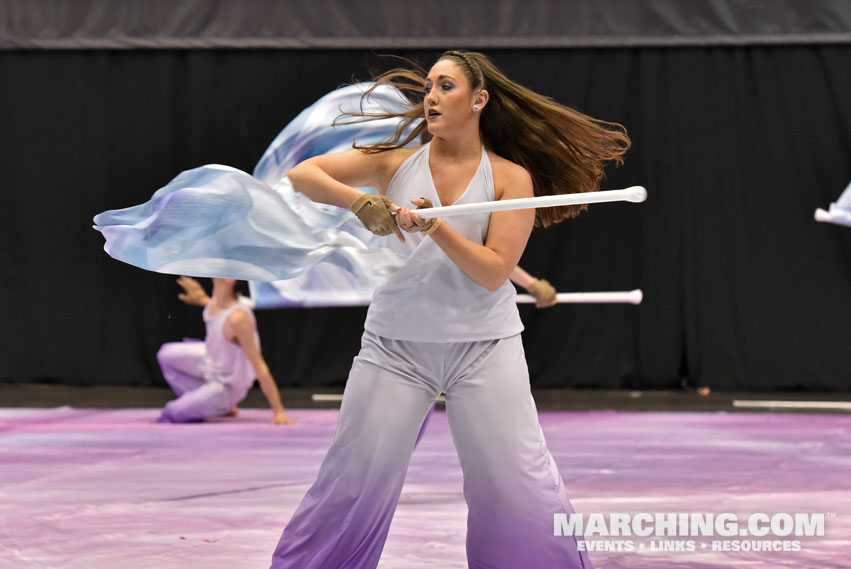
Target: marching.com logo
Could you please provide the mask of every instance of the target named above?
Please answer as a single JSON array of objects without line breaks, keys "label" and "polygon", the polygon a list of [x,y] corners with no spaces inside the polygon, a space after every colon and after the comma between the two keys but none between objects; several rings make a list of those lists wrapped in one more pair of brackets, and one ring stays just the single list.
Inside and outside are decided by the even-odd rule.
[{"label": "marching.com logo", "polygon": [[[592,541],[581,540],[576,543],[581,550],[631,551],[647,549],[653,551],[694,551],[698,549],[708,549],[724,551],[797,551],[801,549],[800,540],[779,538],[820,537],[825,535],[825,519],[831,515],[822,513],[755,513],[748,515],[742,521],[735,513],[700,513],[671,512],[667,513],[620,513],[600,514],[554,513],[554,536],[590,537]],[[649,542],[637,542],[631,539],[623,540],[611,540],[620,537],[651,538]],[[673,539],[668,538],[707,538],[716,540]],[[731,539],[740,537],[757,539]]]}]

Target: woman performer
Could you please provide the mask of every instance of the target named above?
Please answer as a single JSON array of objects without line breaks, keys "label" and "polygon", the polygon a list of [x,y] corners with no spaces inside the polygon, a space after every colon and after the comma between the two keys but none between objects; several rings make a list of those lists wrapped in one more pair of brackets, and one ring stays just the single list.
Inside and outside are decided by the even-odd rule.
[{"label": "woman performer", "polygon": [[[305,160],[287,173],[295,189],[315,201],[350,208],[373,234],[398,236],[387,244],[407,261],[376,291],[368,312],[360,353],[353,362],[342,402],[335,438],[315,481],[285,529],[273,556],[273,569],[376,568],[419,429],[438,393],[445,392],[448,418],[464,476],[464,493],[468,508],[467,560],[471,569],[533,567],[586,568],[592,566],[573,538],[553,536],[553,514],[572,512],[560,474],[546,446],[531,393],[520,335],[522,327],[508,278],[520,258],[535,221],[545,226],[579,214],[583,206],[514,211],[424,220],[408,207],[500,200],[598,189],[606,162],[620,162],[630,142],[622,126],[589,118],[510,81],[482,54],[452,51],[444,53],[425,76],[415,71],[393,70],[378,78],[378,85],[389,83],[423,98],[402,115],[408,124],[424,117],[426,121],[405,137],[401,127],[392,141]],[[415,149],[404,147],[427,127],[432,141]],[[362,193],[354,187],[375,187],[380,195]],[[387,117],[373,114],[362,119]]]},{"label": "woman performer", "polygon": [[204,341],[190,341],[166,343],[158,351],[157,358],[165,379],[179,397],[166,405],[158,422],[169,423],[197,422],[210,417],[237,414],[236,406],[246,395],[256,378],[273,411],[273,424],[293,424],[284,409],[277,386],[260,351],[259,338],[251,305],[240,292],[247,293],[247,283],[233,279],[213,278],[213,297],[209,297],[199,283],[190,277],[182,276],[177,280],[185,292],[178,295],[184,303],[204,307],[203,317],[206,325],[206,337]]}]

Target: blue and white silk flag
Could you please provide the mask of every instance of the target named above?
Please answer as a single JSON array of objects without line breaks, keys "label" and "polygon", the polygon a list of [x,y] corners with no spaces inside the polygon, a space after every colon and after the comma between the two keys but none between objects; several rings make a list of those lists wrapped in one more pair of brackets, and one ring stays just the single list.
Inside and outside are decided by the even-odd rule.
[{"label": "blue and white silk flag", "polygon": [[285,175],[290,168],[312,156],[351,149],[352,143],[371,144],[391,139],[399,126],[399,119],[384,119],[357,123],[345,117],[334,126],[333,122],[343,112],[401,112],[408,103],[397,89],[382,84],[366,98],[361,97],[370,84],[362,83],[341,88],[323,97],[302,112],[279,133],[256,166],[253,176],[231,167],[212,164],[182,172],[142,205],[101,213],[94,218],[95,227],[106,237],[105,249],[113,258],[156,272],[207,277],[237,278],[252,281],[252,295],[258,308],[322,304],[327,297],[350,300],[352,304],[365,304],[373,292],[403,261],[381,245],[381,239],[367,231],[349,210],[314,202],[295,191]]}]

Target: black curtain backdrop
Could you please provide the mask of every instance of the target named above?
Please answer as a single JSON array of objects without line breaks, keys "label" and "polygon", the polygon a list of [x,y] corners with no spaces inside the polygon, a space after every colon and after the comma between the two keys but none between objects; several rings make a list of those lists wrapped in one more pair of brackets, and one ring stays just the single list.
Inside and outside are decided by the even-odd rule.
[{"label": "black curtain backdrop", "polygon": [[[851,179],[851,45],[820,46],[532,50],[494,50],[487,52],[511,78],[597,117],[626,124],[635,144],[624,167],[611,171],[605,189],[641,184],[650,192],[646,204],[604,204],[555,228],[535,231],[521,265],[565,291],[644,289],[642,306],[561,306],[546,310],[520,309],[527,328],[524,337],[534,387],[670,388],[684,378],[719,389],[780,389],[847,390],[851,371],[851,229],[814,223],[813,210],[834,200]],[[164,385],[154,357],[161,343],[204,334],[199,310],[180,304],[174,277],[146,272],[108,258],[90,220],[97,212],[141,203],[180,171],[208,163],[228,164],[249,172],[280,128],[321,95],[352,79],[364,79],[394,63],[367,51],[0,51],[0,254],[1,294],[0,379],[10,381],[49,380],[73,384]],[[365,308],[263,311],[258,314],[263,351],[278,382],[284,387],[342,384],[358,347]],[[429,65],[436,52],[400,52]]]}]

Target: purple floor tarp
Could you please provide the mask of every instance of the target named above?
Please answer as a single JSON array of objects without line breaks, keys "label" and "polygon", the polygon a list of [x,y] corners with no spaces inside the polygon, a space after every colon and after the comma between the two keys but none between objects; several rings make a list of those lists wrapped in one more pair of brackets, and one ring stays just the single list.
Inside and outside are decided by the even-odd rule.
[{"label": "purple floor tarp", "polygon": [[[267,568],[281,530],[313,480],[334,432],[337,410],[291,410],[296,426],[268,425],[269,411],[245,410],[236,418],[195,425],[152,425],[157,409],[97,410],[64,408],[50,409],[0,409],[0,568],[77,569],[216,569]],[[709,536],[587,537],[590,547],[626,548],[629,541],[634,551],[593,551],[590,555],[598,569],[696,569],[726,567],[755,569],[851,567],[851,416],[835,414],[541,412],[541,423],[575,508],[590,520],[590,515],[637,514],[734,514],[742,527],[754,513],[774,517],[781,533],[785,514],[824,514],[824,536]],[[464,549],[466,508],[461,490],[461,475],[444,412],[437,412],[414,454],[381,563],[381,569],[466,568]],[[766,541],[799,551],[724,551],[719,549],[758,547]],[[691,540],[695,551],[659,551],[668,548],[686,548]]]}]

